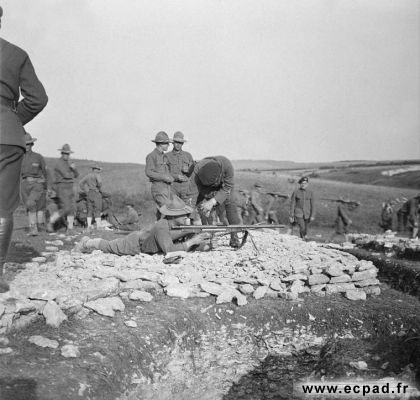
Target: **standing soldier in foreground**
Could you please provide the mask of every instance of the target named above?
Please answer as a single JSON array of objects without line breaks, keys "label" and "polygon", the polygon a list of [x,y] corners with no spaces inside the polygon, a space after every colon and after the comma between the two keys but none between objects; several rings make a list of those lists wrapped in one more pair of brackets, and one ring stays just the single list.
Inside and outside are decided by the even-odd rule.
[{"label": "standing soldier in foreground", "polygon": [[[0,293],[8,291],[9,287],[3,276],[3,266],[6,260],[13,229],[13,214],[19,203],[19,185],[23,156],[25,149],[24,130],[23,126],[33,119],[46,106],[48,99],[44,88],[37,77],[30,59],[25,51],[1,38],[0,39],[0,177]],[[3,11],[0,6],[0,28]],[[21,94],[23,99],[18,101]]]},{"label": "standing soldier in foreground", "polygon": [[309,180],[306,176],[299,179],[298,184],[299,184],[299,188],[293,192],[291,197],[290,214],[289,218],[291,226],[298,225],[299,229],[300,236],[303,240],[307,240],[307,231],[309,223],[315,219],[315,202],[314,195],[312,191],[307,189]]},{"label": "standing soldier in foreground", "polygon": [[170,173],[174,179],[172,186],[173,192],[179,196],[187,205],[192,206],[193,201],[195,196],[190,191],[189,177],[191,176],[194,165],[194,161],[190,153],[182,150],[183,145],[185,142],[183,133],[178,131],[174,134],[172,142],[173,142],[173,148],[171,152],[166,153]]},{"label": "standing soldier in foreground", "polygon": [[85,176],[79,183],[79,187],[81,191],[85,193],[87,197],[87,229],[91,228],[92,224],[92,220],[94,217],[96,224],[96,229],[101,228],[102,198],[101,190],[102,188],[102,178],[100,174],[102,168],[95,164],[91,167],[92,171]]},{"label": "standing soldier in foreground", "polygon": [[70,162],[70,153],[74,153],[73,152],[68,144],[64,144],[62,148],[58,149],[61,153],[61,157],[58,161],[54,169],[55,179],[55,188],[59,202],[61,212],[67,223],[67,229],[72,230],[74,225],[75,205],[75,201],[74,184],[75,180],[79,175],[76,166],[73,162]]},{"label": "standing soldier in foreground", "polygon": [[168,202],[172,196],[171,184],[174,180],[169,170],[167,155],[165,153],[168,149],[170,140],[166,132],[160,131],[157,134],[154,140],[152,140],[156,145],[155,149],[147,155],[146,160],[145,174],[149,179],[151,183],[151,191],[152,197],[156,204],[158,209],[156,215],[159,220],[160,216],[159,208]]},{"label": "standing soldier in foreground", "polygon": [[34,143],[37,139],[32,137],[28,132],[25,136],[26,146],[26,152],[23,159],[21,175],[21,192],[22,200],[27,210],[29,223],[29,234],[33,236],[38,235],[37,223],[40,228],[45,224],[46,195],[47,183],[47,173],[44,159],[41,154],[32,151]]},{"label": "standing soldier in foreground", "polygon": [[[241,223],[238,211],[233,197],[234,183],[234,169],[232,164],[225,156],[214,156],[205,158],[196,164],[190,182],[197,187],[198,196],[197,203],[204,215],[209,215],[214,207],[224,206],[226,213],[226,217],[229,224],[238,225]],[[231,233],[230,247],[239,248],[240,244],[237,233]]]}]

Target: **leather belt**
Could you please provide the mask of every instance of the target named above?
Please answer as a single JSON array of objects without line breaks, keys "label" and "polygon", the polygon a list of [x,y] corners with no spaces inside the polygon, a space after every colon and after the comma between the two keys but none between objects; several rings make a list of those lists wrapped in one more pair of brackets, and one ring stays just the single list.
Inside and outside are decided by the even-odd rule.
[{"label": "leather belt", "polygon": [[3,105],[8,107],[14,111],[15,113],[17,110],[17,101],[11,100],[1,97],[0,98],[0,105]]}]

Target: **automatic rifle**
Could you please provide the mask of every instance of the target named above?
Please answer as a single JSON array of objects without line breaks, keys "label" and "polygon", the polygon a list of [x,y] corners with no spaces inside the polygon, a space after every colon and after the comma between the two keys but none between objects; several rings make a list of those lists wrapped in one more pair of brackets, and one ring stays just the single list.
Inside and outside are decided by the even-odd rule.
[{"label": "automatic rifle", "polygon": [[263,224],[255,224],[251,225],[190,225],[174,226],[170,229],[183,232],[196,234],[203,233],[208,233],[210,241],[211,244],[214,237],[227,235],[233,233],[237,233],[242,232],[243,234],[241,242],[237,248],[239,249],[243,247],[249,237],[257,253],[258,253],[258,249],[250,233],[251,230],[272,229],[276,229],[287,228],[287,225]]}]

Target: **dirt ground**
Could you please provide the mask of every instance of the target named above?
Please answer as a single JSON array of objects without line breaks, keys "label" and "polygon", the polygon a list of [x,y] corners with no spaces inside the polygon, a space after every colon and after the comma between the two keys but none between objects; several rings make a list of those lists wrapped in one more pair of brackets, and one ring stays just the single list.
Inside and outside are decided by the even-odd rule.
[{"label": "dirt ground", "polygon": [[[306,379],[326,379],[363,377],[376,379],[392,376],[403,378],[415,377],[420,384],[420,303],[417,298],[392,289],[384,283],[381,295],[361,302],[348,300],[338,295],[319,297],[312,295],[303,296],[302,300],[292,302],[280,299],[254,300],[242,308],[232,304],[216,305],[214,298],[179,300],[158,294],[152,303],[125,301],[126,311],[112,319],[92,313],[83,319],[70,318],[57,329],[48,328],[42,320],[7,335],[13,353],[0,355],[0,400],[101,399],[107,400],[162,399],[294,399],[300,397],[293,393],[293,384]],[[12,279],[24,263],[44,251],[44,242],[57,237],[44,234],[30,239],[24,229],[17,229],[14,234],[6,277]],[[78,358],[64,358],[58,350],[37,347],[27,341],[30,335],[42,335],[61,343],[72,343],[79,347],[81,354]],[[367,369],[359,370],[349,365],[353,361],[366,361]],[[137,322],[138,328],[129,328],[123,323],[129,319]],[[324,233],[320,231],[312,234],[320,240]],[[73,242],[65,242],[64,248],[72,248]],[[105,232],[101,236],[115,237],[114,233]],[[16,227],[23,226],[24,221],[18,221]]]}]

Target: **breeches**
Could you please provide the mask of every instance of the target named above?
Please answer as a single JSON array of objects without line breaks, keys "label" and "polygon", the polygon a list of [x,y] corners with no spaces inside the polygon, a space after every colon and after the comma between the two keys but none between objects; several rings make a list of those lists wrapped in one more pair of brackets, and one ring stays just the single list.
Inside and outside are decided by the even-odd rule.
[{"label": "breeches", "polygon": [[69,215],[74,217],[75,211],[75,196],[73,188],[73,183],[58,183],[56,189],[57,195],[59,199],[59,206],[65,216]]},{"label": "breeches", "polygon": [[92,190],[91,189],[88,193],[87,200],[87,216],[89,217],[93,217],[97,218],[100,217],[101,212],[102,208],[102,197],[100,193]]},{"label": "breeches", "polygon": [[43,183],[34,182],[30,182],[24,179],[21,183],[21,194],[22,200],[28,212],[35,212],[45,210],[46,206],[46,191]]},{"label": "breeches", "polygon": [[348,229],[348,224],[344,223],[344,222],[341,218],[337,218],[336,221],[336,233],[339,234],[346,234],[349,232]]},{"label": "breeches", "polygon": [[299,229],[300,237],[302,238],[306,236],[307,234],[307,229],[310,221],[309,219],[305,219],[302,217],[295,217],[294,219],[294,223],[291,225],[298,225]]},{"label": "breeches", "polygon": [[20,180],[21,168],[24,152],[23,148],[18,146],[1,144],[0,147],[0,217],[10,217],[19,205],[20,197],[19,193],[20,189]]},{"label": "breeches", "polygon": [[158,207],[158,208],[166,204],[170,201],[172,193],[171,186],[168,184],[164,182],[152,182],[151,188],[151,192],[153,200],[155,201]]},{"label": "breeches", "polygon": [[140,245],[141,231],[137,231],[131,233],[125,237],[116,239],[111,241],[103,240],[100,241],[98,248],[102,251],[106,253],[110,253],[122,256],[123,255],[135,255],[141,253],[141,243]]}]

